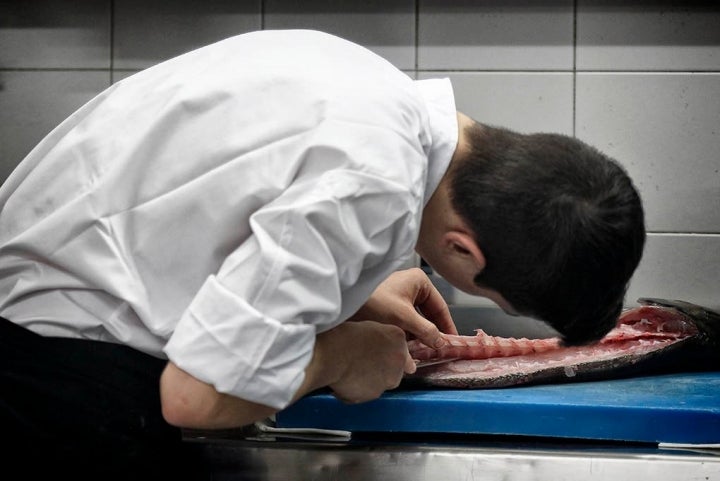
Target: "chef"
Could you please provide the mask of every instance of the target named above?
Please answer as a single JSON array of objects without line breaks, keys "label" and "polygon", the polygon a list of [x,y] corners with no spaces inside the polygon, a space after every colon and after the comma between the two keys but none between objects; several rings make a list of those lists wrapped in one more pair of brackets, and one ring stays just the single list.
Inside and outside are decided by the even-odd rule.
[{"label": "chef", "polygon": [[417,254],[459,290],[493,299],[502,308],[550,322],[572,345],[599,339],[614,325],[630,277],[640,259],[645,236],[641,204],[632,183],[616,162],[576,139],[556,134],[525,135],[479,123],[457,111],[449,79],[413,80],[371,51],[320,31],[297,30],[249,32],[181,55],[120,81],[81,107],[37,145],[0,188],[0,352],[3,357],[1,422],[20,436],[111,441],[118,439],[169,442],[180,439],[180,428],[214,429],[239,427],[267,417],[317,388],[327,388],[346,403],[366,402],[399,385],[404,374],[415,371],[405,343],[409,336],[440,348],[444,333],[457,333],[446,304],[421,270],[409,267]]}]

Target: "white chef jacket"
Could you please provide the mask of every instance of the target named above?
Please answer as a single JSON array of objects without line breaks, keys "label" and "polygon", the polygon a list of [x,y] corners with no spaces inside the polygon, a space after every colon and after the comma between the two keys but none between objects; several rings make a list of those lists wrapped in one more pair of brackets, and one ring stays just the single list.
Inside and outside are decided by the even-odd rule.
[{"label": "white chef jacket", "polygon": [[301,383],[317,336],[353,314],[385,277],[405,264],[413,254],[423,207],[446,170],[457,143],[456,109],[448,79],[415,81],[373,53],[348,41],[316,31],[256,31],[231,38],[166,61],[117,83],[93,99],[50,133],[23,161],[0,188],[0,315],[41,334],[122,343],[172,362],[219,391],[278,408],[286,406]]}]

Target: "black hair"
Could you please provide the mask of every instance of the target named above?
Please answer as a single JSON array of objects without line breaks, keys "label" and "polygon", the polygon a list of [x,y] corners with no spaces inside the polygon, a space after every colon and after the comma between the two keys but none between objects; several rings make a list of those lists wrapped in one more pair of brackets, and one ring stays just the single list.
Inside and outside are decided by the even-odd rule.
[{"label": "black hair", "polygon": [[451,196],[453,206],[473,230],[476,240],[486,259],[486,266],[475,278],[475,284],[498,291],[519,313],[545,321],[561,334],[566,345],[584,344],[600,339],[615,326],[623,306],[627,285],[641,258],[646,237],[641,199],[626,171],[615,161],[596,149],[575,138],[559,134],[523,134],[500,128],[476,124],[466,129],[471,151],[456,162],[451,172]]}]

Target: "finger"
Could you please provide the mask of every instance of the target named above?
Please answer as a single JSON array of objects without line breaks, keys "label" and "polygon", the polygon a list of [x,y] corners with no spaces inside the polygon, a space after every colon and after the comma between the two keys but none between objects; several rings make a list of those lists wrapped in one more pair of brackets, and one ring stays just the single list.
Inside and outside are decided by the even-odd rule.
[{"label": "finger", "polygon": [[447,341],[436,325],[418,312],[414,312],[406,319],[402,327],[420,341],[428,346],[435,348],[440,348],[447,344]]},{"label": "finger", "polygon": [[408,374],[413,374],[415,373],[417,368],[416,365],[415,361],[412,357],[408,351],[405,362],[404,372]]},{"label": "finger", "polygon": [[458,335],[457,329],[451,315],[450,310],[445,300],[437,289],[432,283],[428,282],[422,296],[417,299],[417,307],[424,316],[436,326],[442,332],[449,334]]}]

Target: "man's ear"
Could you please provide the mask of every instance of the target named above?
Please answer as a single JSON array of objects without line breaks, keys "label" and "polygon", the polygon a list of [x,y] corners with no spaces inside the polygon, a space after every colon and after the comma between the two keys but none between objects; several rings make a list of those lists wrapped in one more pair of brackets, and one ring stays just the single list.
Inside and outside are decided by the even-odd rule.
[{"label": "man's ear", "polygon": [[442,241],[444,247],[453,255],[457,256],[465,262],[473,262],[476,272],[480,272],[485,268],[486,262],[485,257],[482,251],[475,241],[472,236],[464,232],[455,230],[451,230],[443,234]]}]

